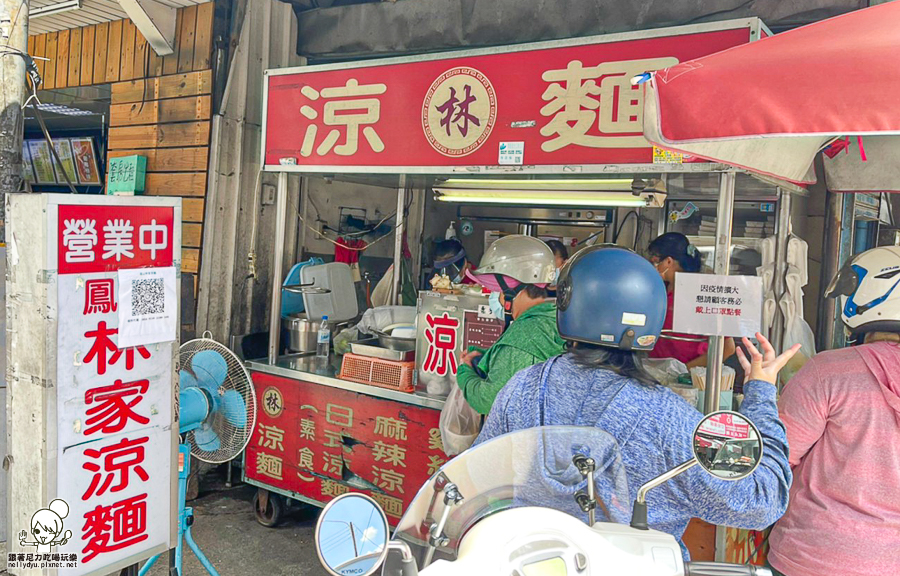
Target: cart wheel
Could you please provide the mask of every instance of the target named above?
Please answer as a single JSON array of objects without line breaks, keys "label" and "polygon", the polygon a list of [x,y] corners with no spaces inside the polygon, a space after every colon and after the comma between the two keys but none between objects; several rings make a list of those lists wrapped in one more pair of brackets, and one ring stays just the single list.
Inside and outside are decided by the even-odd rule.
[{"label": "cart wheel", "polygon": [[279,524],[282,518],[285,507],[284,499],[280,495],[259,488],[253,499],[253,506],[256,519],[258,523],[266,527],[273,528]]}]

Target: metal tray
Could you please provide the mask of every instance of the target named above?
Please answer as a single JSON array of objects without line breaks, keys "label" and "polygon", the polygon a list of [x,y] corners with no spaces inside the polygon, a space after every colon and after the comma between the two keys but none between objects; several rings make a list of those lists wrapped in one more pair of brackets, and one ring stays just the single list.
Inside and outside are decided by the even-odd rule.
[{"label": "metal tray", "polygon": [[403,351],[389,349],[379,346],[377,338],[373,338],[350,343],[351,349],[353,354],[393,361],[413,361],[415,358],[415,350]]}]

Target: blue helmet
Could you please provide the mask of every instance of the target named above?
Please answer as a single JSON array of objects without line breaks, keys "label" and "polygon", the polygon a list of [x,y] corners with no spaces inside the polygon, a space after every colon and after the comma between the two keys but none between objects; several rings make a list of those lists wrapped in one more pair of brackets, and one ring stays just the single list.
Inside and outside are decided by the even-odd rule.
[{"label": "blue helmet", "polygon": [[560,335],[566,340],[635,351],[651,351],[660,335],[666,315],[667,297],[664,282],[652,264],[634,252],[619,247],[595,246],[580,251],[563,268],[557,289],[557,322]]}]

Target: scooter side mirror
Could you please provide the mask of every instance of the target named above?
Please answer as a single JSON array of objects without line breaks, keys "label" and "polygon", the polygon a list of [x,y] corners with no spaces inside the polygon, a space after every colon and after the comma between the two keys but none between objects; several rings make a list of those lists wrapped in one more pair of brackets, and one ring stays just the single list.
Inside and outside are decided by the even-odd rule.
[{"label": "scooter side mirror", "polygon": [[763,450],[761,435],[755,425],[743,415],[733,411],[718,411],[705,416],[695,429],[692,438],[693,458],[654,478],[640,487],[634,504],[631,522],[632,528],[648,530],[646,496],[648,491],[683,473],[698,463],[707,472],[720,479],[732,481],[739,480],[750,475],[760,463]]},{"label": "scooter side mirror", "polygon": [[357,493],[348,493],[333,500],[327,505],[318,518],[315,534],[316,549],[320,561],[331,576],[370,576],[378,571],[387,556],[389,535],[386,514],[373,499],[365,495]]},{"label": "scooter side mirror", "polygon": [[755,425],[746,417],[736,412],[720,411],[708,415],[699,423],[693,434],[692,443],[693,452],[696,460],[705,471],[720,479],[732,481],[743,479],[751,474],[759,465],[763,451],[761,435]]}]

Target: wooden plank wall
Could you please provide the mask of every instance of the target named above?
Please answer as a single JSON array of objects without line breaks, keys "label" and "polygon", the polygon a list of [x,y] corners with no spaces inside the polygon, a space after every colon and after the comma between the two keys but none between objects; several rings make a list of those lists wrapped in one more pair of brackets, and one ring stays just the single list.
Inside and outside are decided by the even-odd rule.
[{"label": "wooden plank wall", "polygon": [[37,60],[46,89],[105,84],[113,85],[107,158],[139,154],[147,156],[146,194],[183,197],[182,269],[185,273],[198,274],[199,268],[210,137],[212,78],[212,39],[214,4],[209,3],[178,9],[176,24],[176,50],[171,56],[157,56],[129,19],[29,37],[28,47],[31,55],[46,57],[49,61]]}]

